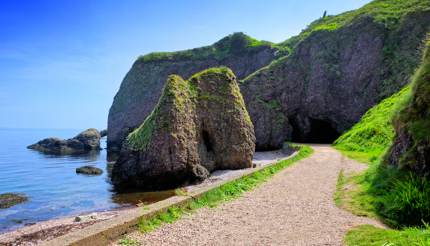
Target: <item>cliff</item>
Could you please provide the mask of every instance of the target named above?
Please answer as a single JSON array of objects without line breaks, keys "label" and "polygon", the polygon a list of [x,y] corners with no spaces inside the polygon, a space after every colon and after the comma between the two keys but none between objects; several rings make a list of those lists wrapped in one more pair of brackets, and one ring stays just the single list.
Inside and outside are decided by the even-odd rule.
[{"label": "cliff", "polygon": [[115,97],[109,112],[108,121],[108,148],[111,150],[118,150],[126,136],[130,132],[141,124],[154,108],[161,94],[162,89],[167,78],[171,74],[176,74],[182,77],[188,78],[193,74],[205,69],[224,65],[232,69],[239,79],[243,78],[258,69],[268,64],[276,58],[284,54],[285,50],[278,47],[270,42],[260,41],[254,39],[241,33],[236,33],[224,38],[212,45],[185,51],[175,52],[153,53],[139,57],[125,77]]},{"label": "cliff", "polygon": [[337,16],[326,17],[315,22],[298,36],[280,45],[288,45],[292,51],[290,55],[279,59],[244,79],[241,88],[247,107],[256,130],[257,145],[259,149],[279,148],[285,139],[301,142],[322,142],[331,143],[342,133],[354,125],[366,111],[383,99],[397,92],[406,85],[419,63],[424,38],[430,27],[430,2],[418,1],[375,1],[360,9]]},{"label": "cliff", "polygon": [[108,146],[112,150],[119,146],[127,134],[143,122],[155,105],[160,95],[163,84],[168,75],[174,73],[186,77],[205,68],[221,65],[229,66],[242,81],[240,87],[255,129],[257,150],[280,148],[285,140],[304,142],[332,142],[342,133],[353,126],[368,109],[397,92],[406,85],[420,61],[424,38],[430,30],[430,2],[419,0],[376,0],[359,9],[334,16],[326,16],[315,21],[298,35],[278,44],[258,41],[239,33],[227,37],[211,46],[186,51],[171,53],[155,53],[139,58],[125,78],[110,110],[108,124]]},{"label": "cliff", "polygon": [[427,42],[427,49],[424,55],[422,64],[415,74],[413,83],[412,94],[409,100],[394,119],[395,137],[394,142],[390,149],[386,158],[389,164],[398,166],[399,168],[403,168],[411,170],[421,176],[430,176],[430,42]]}]

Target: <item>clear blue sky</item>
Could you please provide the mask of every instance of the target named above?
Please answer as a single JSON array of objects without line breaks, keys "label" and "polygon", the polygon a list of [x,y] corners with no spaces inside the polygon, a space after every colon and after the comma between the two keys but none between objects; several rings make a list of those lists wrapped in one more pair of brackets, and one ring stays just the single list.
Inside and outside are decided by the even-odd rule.
[{"label": "clear blue sky", "polygon": [[106,128],[108,110],[122,79],[138,55],[156,51],[174,51],[212,44],[223,37],[234,32],[241,31],[255,38],[278,42],[298,33],[312,21],[320,17],[326,9],[330,15],[360,7],[370,0],[363,0],[218,0],[70,0],[66,1],[38,0],[27,1],[11,0],[2,0],[0,4],[0,127],[35,128],[67,128],[82,129],[90,127]]}]

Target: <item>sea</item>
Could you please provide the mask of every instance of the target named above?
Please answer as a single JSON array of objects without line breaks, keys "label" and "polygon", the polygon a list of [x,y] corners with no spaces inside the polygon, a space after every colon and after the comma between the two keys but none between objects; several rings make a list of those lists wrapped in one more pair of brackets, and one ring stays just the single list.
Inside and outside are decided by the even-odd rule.
[{"label": "sea", "polygon": [[[101,146],[103,150],[87,154],[62,156],[44,154],[37,151],[28,149],[26,147],[44,138],[50,137],[69,138],[73,137],[85,129],[75,130],[69,129],[65,130],[51,129],[20,129],[0,128],[0,194],[13,192],[24,194],[28,197],[28,201],[6,209],[0,209],[0,234],[26,225],[30,225],[38,222],[58,218],[78,215],[93,212],[110,210],[128,206],[132,206],[138,203],[150,203],[164,199],[171,195],[170,193],[138,193],[116,194],[110,181],[109,172],[112,163],[107,162],[106,139],[102,138]],[[102,169],[104,174],[97,176],[88,176],[75,173],[77,168],[85,165],[95,166]]]}]

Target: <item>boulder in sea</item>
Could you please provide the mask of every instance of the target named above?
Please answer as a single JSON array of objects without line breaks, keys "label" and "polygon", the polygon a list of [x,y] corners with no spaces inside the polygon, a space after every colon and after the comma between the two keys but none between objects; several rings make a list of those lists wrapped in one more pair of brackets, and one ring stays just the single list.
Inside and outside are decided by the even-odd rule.
[{"label": "boulder in sea", "polygon": [[107,135],[107,129],[102,130],[100,132],[100,136],[102,137],[106,137]]},{"label": "boulder in sea", "polygon": [[255,142],[254,129],[247,111],[234,74],[231,70],[225,67],[208,69],[193,76],[187,81],[176,75],[169,76],[158,104],[149,117],[145,120],[141,126],[129,134],[122,149],[118,160],[114,166],[112,174],[112,181],[117,189],[138,188],[148,190],[173,188],[186,183],[202,180],[208,177],[210,172],[221,169],[239,169],[252,167],[252,159],[255,148]]},{"label": "boulder in sea", "polygon": [[91,166],[81,166],[83,167],[76,168],[76,173],[78,174],[95,175],[101,175],[103,172],[103,170],[99,168]]},{"label": "boulder in sea", "polygon": [[56,138],[47,138],[42,140],[35,144],[29,146],[26,148],[37,150],[44,153],[49,154],[61,155],[72,154],[80,154],[89,152],[95,150],[100,150],[100,134],[95,128],[91,128],[82,132],[73,138],[67,140]]},{"label": "boulder in sea", "polygon": [[22,194],[16,193],[2,193],[4,194],[0,194],[0,209],[5,209],[27,201],[28,199],[28,197]]}]

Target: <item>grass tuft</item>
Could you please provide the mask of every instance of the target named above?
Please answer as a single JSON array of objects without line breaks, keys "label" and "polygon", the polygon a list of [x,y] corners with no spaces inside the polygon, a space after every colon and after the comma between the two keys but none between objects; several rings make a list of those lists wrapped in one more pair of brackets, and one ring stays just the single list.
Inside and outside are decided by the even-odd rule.
[{"label": "grass tuft", "polygon": [[345,237],[345,242],[347,245],[360,246],[426,246],[430,245],[430,228],[424,229],[424,230],[416,228],[409,228],[402,230],[381,229],[370,225],[363,225],[354,228],[347,233]]}]

